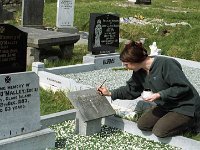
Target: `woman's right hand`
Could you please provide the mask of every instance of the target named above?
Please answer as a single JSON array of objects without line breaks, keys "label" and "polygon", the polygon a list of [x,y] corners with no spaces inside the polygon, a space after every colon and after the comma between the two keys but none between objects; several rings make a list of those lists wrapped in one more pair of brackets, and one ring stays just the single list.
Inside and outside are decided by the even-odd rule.
[{"label": "woman's right hand", "polygon": [[111,93],[107,88],[102,86],[103,87],[97,87],[97,90],[100,95],[105,96],[111,96]]}]

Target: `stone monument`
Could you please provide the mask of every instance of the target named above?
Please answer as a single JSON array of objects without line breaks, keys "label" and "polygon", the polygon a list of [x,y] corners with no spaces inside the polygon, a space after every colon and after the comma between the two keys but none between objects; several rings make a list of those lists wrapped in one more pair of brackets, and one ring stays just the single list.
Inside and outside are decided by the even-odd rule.
[{"label": "stone monument", "polygon": [[73,105],[77,110],[76,117],[76,127],[75,132],[80,134],[83,135],[91,135],[100,132],[101,128],[101,118],[115,114],[115,112],[114,110],[108,101],[105,96],[101,96],[96,90],[97,89],[89,89],[85,90],[70,92],[68,95],[68,96]]},{"label": "stone monument", "polygon": [[78,31],[74,26],[73,28],[74,16],[74,10],[75,0],[58,0],[57,3],[57,17],[56,21],[57,31],[71,33],[77,33]]},{"label": "stone monument", "polygon": [[26,33],[11,25],[7,24],[0,24],[0,64],[1,70],[0,68],[0,73],[5,73],[22,72],[26,71],[26,57],[27,39],[27,33]]},{"label": "stone monument", "polygon": [[119,55],[120,54],[116,53],[116,50],[119,46],[119,16],[116,14],[107,14],[91,13],[90,16],[89,34],[88,43],[88,50],[92,53],[83,57],[83,63],[97,63],[99,67],[98,69],[109,67],[121,66],[121,62],[119,59]]},{"label": "stone monument", "polygon": [[22,26],[27,27],[40,28],[44,28],[43,23],[43,18],[44,4],[44,0],[22,0]]},{"label": "stone monument", "polygon": [[1,0],[0,3],[0,23],[3,23],[4,22],[3,15],[3,6]]},{"label": "stone monument", "polygon": [[23,32],[17,28],[11,25],[5,24],[0,24],[0,83],[0,123],[0,150],[43,150],[49,147],[55,147],[55,135],[53,131],[49,129],[41,129],[40,120],[40,107],[39,84],[39,78],[37,74],[33,72],[26,72],[26,57],[27,37],[27,33]]},{"label": "stone monument", "polygon": [[55,136],[53,131],[49,129],[41,129],[40,120],[40,107],[39,84],[39,77],[33,72],[19,72],[21,73],[1,74],[0,77],[0,83],[1,81],[0,90],[0,122],[1,123],[0,130],[0,149],[3,150],[43,150],[49,147],[54,147],[55,143]]}]

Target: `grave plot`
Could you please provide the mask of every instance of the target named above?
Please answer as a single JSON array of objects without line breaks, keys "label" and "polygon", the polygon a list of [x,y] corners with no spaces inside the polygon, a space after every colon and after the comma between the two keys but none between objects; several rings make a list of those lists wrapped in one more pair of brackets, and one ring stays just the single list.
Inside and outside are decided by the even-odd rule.
[{"label": "grave plot", "polygon": [[[71,91],[76,91],[94,88],[95,84],[100,85],[105,79],[110,77],[113,80],[105,83],[109,88],[109,84],[113,86],[117,80],[115,79],[116,75],[110,75],[112,69],[108,67],[107,69],[101,69],[97,68],[95,63],[88,63],[82,64],[63,67],[49,68],[44,68],[43,63],[34,63],[33,66],[33,70],[39,75],[40,79],[40,84],[53,89],[61,89]],[[191,149],[196,150],[197,147],[199,147],[199,142],[181,136],[177,136],[172,138],[163,140],[156,137],[150,133],[144,133],[138,130],[136,124],[132,122],[127,122],[126,120],[118,119],[110,117],[106,117],[103,124],[113,127],[115,127],[127,132],[144,137],[145,138],[153,140],[157,142],[163,141],[161,142],[166,143],[175,146],[179,146],[186,149],[188,148]],[[199,92],[200,85],[199,82],[200,68],[200,64],[197,62],[181,59],[176,58],[183,66],[184,71],[186,71],[186,75],[198,91]],[[120,104],[120,100],[118,100],[118,104],[127,108],[130,108],[130,106],[136,106],[138,103],[132,104],[137,100],[129,100],[125,102],[123,101],[124,106]],[[119,69],[118,71],[122,71],[121,78],[119,79],[125,78],[130,76],[130,73],[127,77],[125,74],[130,72]],[[84,75],[88,77],[85,79],[81,78],[82,74],[86,74]],[[94,76],[89,75],[90,72],[94,73]],[[97,79],[95,82],[89,83],[89,82],[94,80]],[[103,71],[108,70],[108,73]],[[117,74],[114,70],[113,72]],[[103,74],[105,76],[100,76]],[[118,66],[120,68],[122,67]],[[123,79],[126,80],[128,79]]]}]

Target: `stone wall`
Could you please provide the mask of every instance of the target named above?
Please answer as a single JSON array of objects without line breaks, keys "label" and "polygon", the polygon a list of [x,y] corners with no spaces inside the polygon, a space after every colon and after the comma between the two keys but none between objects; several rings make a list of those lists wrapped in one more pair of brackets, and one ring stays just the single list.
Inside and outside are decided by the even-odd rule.
[{"label": "stone wall", "polygon": [[14,4],[21,4],[22,0],[0,0],[1,1],[3,5]]}]

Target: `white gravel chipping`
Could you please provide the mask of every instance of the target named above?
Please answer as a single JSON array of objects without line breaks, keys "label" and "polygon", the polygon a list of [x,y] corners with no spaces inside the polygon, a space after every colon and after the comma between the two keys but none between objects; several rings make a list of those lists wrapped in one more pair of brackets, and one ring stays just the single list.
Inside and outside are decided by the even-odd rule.
[{"label": "white gravel chipping", "polygon": [[66,121],[58,125],[55,125],[51,127],[55,132],[56,130],[56,148],[52,150],[182,150],[179,148],[173,147],[167,144],[163,144],[159,142],[154,142],[150,140],[124,132],[118,129],[105,126],[102,126],[102,129],[100,133],[92,135],[93,136],[84,136],[76,134],[74,134],[75,125],[75,121],[74,120],[70,121]]},{"label": "white gravel chipping", "polygon": [[[104,69],[91,71],[87,72],[72,74],[61,75],[69,78],[74,79],[76,82],[95,87],[99,86],[106,78],[108,80],[105,82],[105,86],[106,86],[111,90],[126,84],[126,81],[131,77],[132,73],[132,71],[130,70],[125,70],[121,68],[118,68],[118,70],[114,70],[117,68],[107,68],[109,69]],[[196,89],[198,92],[199,94],[200,92],[200,69],[195,69],[190,67],[184,66],[182,66],[183,70],[185,74],[188,79]]]}]

